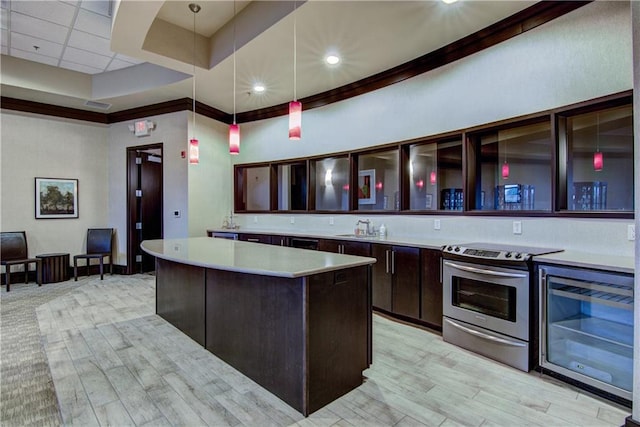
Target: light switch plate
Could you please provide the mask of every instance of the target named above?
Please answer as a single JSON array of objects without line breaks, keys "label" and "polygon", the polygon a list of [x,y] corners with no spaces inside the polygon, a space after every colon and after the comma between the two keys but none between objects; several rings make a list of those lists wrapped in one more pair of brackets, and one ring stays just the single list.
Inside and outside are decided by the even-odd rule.
[{"label": "light switch plate", "polygon": [[329,225],[334,225],[334,217],[330,216],[332,217],[329,217]]},{"label": "light switch plate", "polygon": [[295,224],[295,217],[290,217],[290,224]]},{"label": "light switch plate", "polygon": [[522,225],[521,221],[514,221],[513,224],[513,234],[522,234]]},{"label": "light switch plate", "polygon": [[628,225],[627,233],[627,237],[629,241],[631,241],[635,240],[635,225],[633,224],[629,224],[631,225]]},{"label": "light switch plate", "polygon": [[440,219],[435,219],[434,222],[434,230],[440,230],[441,228],[441,224]]},{"label": "light switch plate", "polygon": [[258,223],[258,216],[254,216],[253,222],[256,223]]}]

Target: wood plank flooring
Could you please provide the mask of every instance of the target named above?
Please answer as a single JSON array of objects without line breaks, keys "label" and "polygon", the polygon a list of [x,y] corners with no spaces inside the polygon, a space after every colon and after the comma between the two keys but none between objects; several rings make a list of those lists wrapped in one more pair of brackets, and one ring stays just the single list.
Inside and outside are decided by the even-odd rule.
[{"label": "wood plank flooring", "polygon": [[36,308],[41,337],[58,398],[62,423],[66,425],[98,425],[279,426],[518,426],[529,425],[552,426],[621,426],[630,411],[538,373],[524,373],[443,342],[438,334],[374,315],[374,347],[372,367],[364,372],[364,384],[306,418],[255,383],[218,359],[155,314],[155,279],[150,275],[131,276],[105,276],[105,280],[89,279],[86,284]]}]

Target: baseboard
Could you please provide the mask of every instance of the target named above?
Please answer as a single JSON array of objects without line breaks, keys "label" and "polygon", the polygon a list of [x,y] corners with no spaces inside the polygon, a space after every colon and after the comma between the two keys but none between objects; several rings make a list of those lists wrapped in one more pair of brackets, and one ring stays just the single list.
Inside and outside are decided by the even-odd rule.
[{"label": "baseboard", "polygon": [[625,419],[625,423],[623,427],[640,427],[640,421],[637,421],[632,419],[631,415]]}]

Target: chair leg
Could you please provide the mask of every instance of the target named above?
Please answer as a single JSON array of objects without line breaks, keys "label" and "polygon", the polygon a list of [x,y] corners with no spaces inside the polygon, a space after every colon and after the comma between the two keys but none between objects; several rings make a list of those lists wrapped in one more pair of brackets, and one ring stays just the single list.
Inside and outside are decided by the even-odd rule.
[{"label": "chair leg", "polygon": [[23,269],[24,267],[25,283],[26,285],[28,282],[28,269],[29,263],[25,263]]},{"label": "chair leg", "polygon": [[103,259],[101,256],[100,261],[100,279],[103,280]]},{"label": "chair leg", "polygon": [[74,257],[74,281],[77,281],[78,279],[77,259],[77,258]]},{"label": "chair leg", "polygon": [[113,259],[111,255],[109,257],[109,262],[110,274],[113,275]]},{"label": "chair leg", "polygon": [[8,265],[6,266],[5,279],[7,291],[8,293],[10,290],[10,273],[11,275],[10,266]]}]

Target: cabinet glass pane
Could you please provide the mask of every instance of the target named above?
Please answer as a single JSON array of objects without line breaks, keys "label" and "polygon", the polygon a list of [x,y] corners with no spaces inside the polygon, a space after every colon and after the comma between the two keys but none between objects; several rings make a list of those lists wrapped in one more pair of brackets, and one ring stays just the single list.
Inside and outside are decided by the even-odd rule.
[{"label": "cabinet glass pane", "polygon": [[315,164],[316,175],[315,179],[316,185],[316,195],[315,206],[316,210],[326,210],[345,211],[349,210],[349,160],[346,158],[330,158],[316,161]]},{"label": "cabinet glass pane", "polygon": [[476,209],[485,210],[525,210],[550,211],[552,206],[552,162],[553,144],[551,140],[550,122],[546,122],[505,129],[482,135],[480,139],[480,174],[477,178],[480,189],[476,202]]},{"label": "cabinet glass pane", "polygon": [[297,164],[292,164],[278,165],[277,169],[278,185],[278,210],[306,210],[307,186],[307,182],[306,163],[301,163]]},{"label": "cabinet glass pane", "polygon": [[463,181],[462,172],[462,144],[461,140],[423,144],[410,146],[409,182],[410,186],[410,210],[462,210],[463,202],[462,185]]},{"label": "cabinet glass pane", "polygon": [[394,149],[392,150],[360,155],[358,158],[358,210],[400,210],[399,155],[399,150]]},{"label": "cabinet glass pane", "polygon": [[270,169],[267,165],[263,167],[252,167],[243,169],[244,184],[243,187],[243,203],[247,211],[257,211],[261,210],[268,211],[270,208],[270,187],[269,183]]},{"label": "cabinet glass pane", "polygon": [[634,168],[632,107],[628,105],[574,116],[567,119],[567,137],[569,152],[567,171],[567,209],[579,211],[633,211],[633,172]]}]

